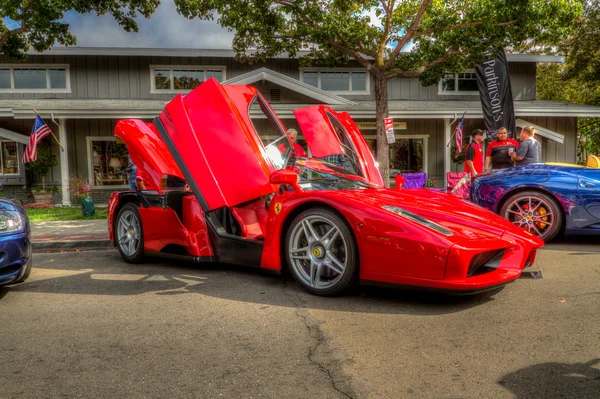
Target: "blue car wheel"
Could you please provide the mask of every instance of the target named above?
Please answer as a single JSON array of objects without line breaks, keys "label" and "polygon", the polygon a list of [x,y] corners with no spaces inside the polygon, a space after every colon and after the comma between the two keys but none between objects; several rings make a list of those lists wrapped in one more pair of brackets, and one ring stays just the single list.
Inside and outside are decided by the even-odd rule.
[{"label": "blue car wheel", "polygon": [[531,233],[536,235],[546,242],[548,242],[557,236],[563,230],[563,216],[562,211],[555,199],[546,194],[536,191],[523,191],[510,196],[503,204],[499,212],[499,214],[516,225],[523,228]]}]

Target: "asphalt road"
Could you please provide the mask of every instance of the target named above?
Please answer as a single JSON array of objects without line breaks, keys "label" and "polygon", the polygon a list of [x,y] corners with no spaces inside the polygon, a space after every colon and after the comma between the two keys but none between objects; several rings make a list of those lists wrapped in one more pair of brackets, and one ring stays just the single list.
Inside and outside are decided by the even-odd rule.
[{"label": "asphalt road", "polygon": [[35,255],[35,268],[29,280],[20,286],[0,288],[0,398],[190,398],[555,398],[600,398],[600,246],[594,241],[573,240],[548,246],[539,253],[537,267],[543,269],[544,279],[523,277],[499,292],[469,297],[451,297],[394,290],[363,289],[355,295],[338,298],[320,298],[306,294],[290,278],[266,276],[248,269],[219,266],[170,265],[159,262],[135,266],[124,263],[115,251]]}]

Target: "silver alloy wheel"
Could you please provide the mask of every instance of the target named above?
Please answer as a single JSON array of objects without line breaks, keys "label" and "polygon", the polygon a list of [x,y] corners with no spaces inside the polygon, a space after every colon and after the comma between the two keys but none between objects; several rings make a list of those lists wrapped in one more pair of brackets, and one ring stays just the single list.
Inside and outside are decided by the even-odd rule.
[{"label": "silver alloy wheel", "polygon": [[510,203],[506,209],[504,217],[508,220],[517,225],[542,238],[549,233],[556,222],[556,216],[552,210],[554,208],[546,201],[540,197],[532,196],[525,196],[517,198]]},{"label": "silver alloy wheel", "polygon": [[117,231],[118,242],[121,249],[126,256],[134,256],[140,244],[140,237],[141,231],[139,221],[136,214],[128,209],[120,215]]},{"label": "silver alloy wheel", "polygon": [[300,221],[294,228],[290,236],[288,244],[290,263],[296,275],[305,284],[315,289],[324,290],[334,286],[342,277],[347,267],[348,253],[348,246],[339,228],[330,220],[322,216],[310,215]]}]

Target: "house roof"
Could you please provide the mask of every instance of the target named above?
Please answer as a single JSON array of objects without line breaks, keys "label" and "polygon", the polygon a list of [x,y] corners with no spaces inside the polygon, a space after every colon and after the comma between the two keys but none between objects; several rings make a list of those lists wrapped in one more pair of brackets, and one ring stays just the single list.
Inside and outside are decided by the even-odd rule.
[{"label": "house roof", "polygon": [[263,67],[235,77],[231,79],[224,81],[223,84],[239,84],[248,85],[263,80],[271,82],[283,87],[319,101],[329,105],[341,104],[352,105],[357,105],[355,102],[312,86],[293,78]]},{"label": "house roof", "polygon": [[[75,56],[79,55],[84,56],[129,56],[192,57],[215,57],[234,58],[235,52],[231,49],[204,49],[182,48],[143,48],[121,47],[71,47],[57,46],[43,52],[29,51],[28,55],[70,55]],[[563,63],[565,58],[561,56],[542,55],[530,54],[507,54],[507,60],[510,62],[554,62]],[[272,58],[299,58],[297,57],[290,57],[286,52]],[[309,53],[305,51],[299,51],[298,57]]]},{"label": "house roof", "polygon": [[[0,99],[0,117],[13,117],[17,119],[34,119],[34,108],[44,117],[76,119],[116,119],[131,118],[152,119],[161,112],[168,101],[160,100],[96,99],[65,99],[34,98],[30,99]],[[406,119],[432,119],[460,117],[466,110],[466,119],[483,119],[480,101],[412,101],[396,100],[389,102],[389,117]],[[600,117],[600,107],[559,102],[543,101],[514,101],[516,117],[523,118],[529,116],[566,117]],[[331,106],[338,111],[348,111],[354,119],[375,119],[375,101],[358,101],[354,104],[336,104]],[[271,103],[274,109],[281,118],[293,118],[293,110],[310,104],[285,104]]]}]

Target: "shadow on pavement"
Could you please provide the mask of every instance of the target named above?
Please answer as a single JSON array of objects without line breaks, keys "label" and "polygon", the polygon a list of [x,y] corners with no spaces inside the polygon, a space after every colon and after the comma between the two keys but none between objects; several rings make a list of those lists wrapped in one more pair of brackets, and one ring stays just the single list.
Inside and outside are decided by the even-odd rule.
[{"label": "shadow on pavement", "polygon": [[125,263],[117,251],[99,251],[94,252],[51,254],[37,254],[32,275],[29,280],[22,284],[0,288],[0,299],[8,292],[34,292],[76,295],[122,295],[126,296],[146,294],[165,295],[199,294],[230,300],[286,307],[301,307],[352,312],[433,315],[460,312],[492,301],[497,290],[470,296],[452,296],[422,291],[368,287],[359,287],[356,293],[341,297],[326,298],[309,295],[288,275],[279,276],[263,275],[259,270],[220,264],[181,264],[158,261],[135,265]]},{"label": "shadow on pavement", "polygon": [[560,237],[546,244],[543,248],[548,250],[569,251],[574,255],[584,255],[600,253],[600,236],[570,236],[566,237]]},{"label": "shadow on pavement", "polygon": [[498,383],[512,393],[516,399],[579,398],[600,398],[600,359],[594,359],[586,363],[555,363],[551,362],[538,364],[520,369],[503,377]]}]

